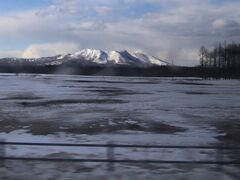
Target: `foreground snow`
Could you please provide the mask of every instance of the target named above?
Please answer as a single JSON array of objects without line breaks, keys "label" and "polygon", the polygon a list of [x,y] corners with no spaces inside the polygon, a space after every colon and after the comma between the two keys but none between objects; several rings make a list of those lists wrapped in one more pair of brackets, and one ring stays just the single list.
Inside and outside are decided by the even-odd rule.
[{"label": "foreground snow", "polygon": [[[144,78],[110,77],[73,76],[57,75],[28,75],[24,74],[17,76],[13,74],[0,74],[0,81],[1,85],[0,92],[0,138],[9,141],[81,143],[95,143],[104,144],[110,141],[121,144],[188,145],[207,145],[211,146],[222,145],[239,146],[238,138],[228,139],[229,130],[221,125],[226,123],[235,127],[239,122],[240,102],[239,96],[240,82],[235,80],[203,80],[195,78],[184,79],[180,78]],[[40,179],[56,178],[58,179],[71,178],[75,179],[81,177],[85,179],[113,177],[123,179],[144,179],[148,178],[155,179],[163,178],[170,179],[204,179],[215,179],[218,175],[220,179],[236,179],[239,175],[239,168],[232,166],[224,166],[220,173],[215,166],[195,166],[143,164],[139,165],[129,164],[115,164],[116,168],[114,172],[108,175],[107,164],[95,163],[59,163],[19,162],[9,161],[0,170],[0,178],[11,177],[12,179],[19,178],[26,179],[34,176]],[[120,159],[199,160],[216,160],[215,151],[207,150],[161,150],[133,148],[134,149],[116,149],[116,157]],[[7,146],[6,154],[12,156],[46,157],[89,158],[106,158],[106,148],[93,148],[27,147]],[[225,151],[225,160],[235,160],[238,156],[237,152]],[[231,133],[239,130],[230,129]],[[240,134],[236,133],[236,138]]]}]

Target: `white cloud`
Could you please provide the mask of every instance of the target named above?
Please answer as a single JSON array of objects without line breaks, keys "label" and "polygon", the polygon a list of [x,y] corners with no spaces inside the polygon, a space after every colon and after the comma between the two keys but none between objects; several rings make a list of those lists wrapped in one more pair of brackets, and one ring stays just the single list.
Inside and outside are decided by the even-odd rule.
[{"label": "white cloud", "polygon": [[71,24],[71,26],[75,32],[78,31],[83,31],[81,30],[88,31],[99,31],[103,29],[105,29],[105,27],[106,27],[104,23],[95,21],[83,21],[85,22],[81,22],[77,24],[75,23]]},{"label": "white cloud", "polygon": [[4,51],[0,51],[0,58],[11,57],[21,57],[22,55],[22,51],[18,50],[8,50]]},{"label": "white cloud", "polygon": [[[23,53],[23,57],[36,57],[54,55],[61,53],[70,52],[83,48],[92,48],[121,50],[126,49],[133,50],[140,49],[145,52],[165,59],[170,59],[174,58],[177,64],[188,65],[194,65],[198,64],[197,50],[201,45],[212,46],[216,42],[225,40],[230,41],[234,40],[240,36],[240,13],[239,8],[240,2],[233,4],[229,3],[224,5],[210,4],[209,1],[191,0],[143,0],[140,2],[156,3],[168,7],[162,10],[151,12],[134,17],[114,13],[118,12],[119,8],[123,8],[121,2],[130,7],[132,3],[141,1],[131,0],[126,0],[122,1],[114,0],[96,0],[92,1],[86,0],[57,0],[47,8],[9,14],[4,16],[0,16],[0,38],[10,40],[11,43],[23,43],[26,49]],[[12,51],[12,54],[19,56],[19,51]],[[110,17],[113,13],[114,17]]]},{"label": "white cloud", "polygon": [[112,11],[112,8],[105,6],[97,6],[93,9],[95,9],[95,11],[102,15],[108,14],[108,13]]},{"label": "white cloud", "polygon": [[213,22],[212,24],[213,28],[217,29],[221,29],[225,27],[227,24],[225,20],[221,19],[218,19],[214,21]]},{"label": "white cloud", "polygon": [[24,50],[22,54],[22,57],[25,58],[37,58],[47,56],[54,56],[54,55],[70,53],[77,51],[79,48],[76,44],[67,42],[61,42],[61,43],[43,44],[35,44],[31,45]]},{"label": "white cloud", "polygon": [[55,0],[55,2],[51,5],[44,9],[39,10],[36,14],[43,16],[58,16],[62,17],[65,16],[70,16],[81,15],[86,18],[86,14],[90,14],[94,12],[96,12],[100,15],[105,15],[112,11],[113,10],[113,6],[118,5],[118,0],[110,0],[112,1],[106,0],[93,0],[95,1],[89,0]]},{"label": "white cloud", "polygon": [[47,17],[41,17],[36,15],[36,11],[25,11],[27,12],[22,12],[14,14],[10,14],[6,16],[0,16],[0,37],[7,37],[11,39],[17,38],[16,39],[16,41],[18,41],[20,37],[21,40],[26,39],[30,39],[34,37],[35,36],[39,36],[39,38],[42,38],[38,35],[44,35],[44,33],[48,33],[52,31],[53,29],[56,30],[59,28],[59,24],[57,19],[55,18],[50,17],[46,18]]}]

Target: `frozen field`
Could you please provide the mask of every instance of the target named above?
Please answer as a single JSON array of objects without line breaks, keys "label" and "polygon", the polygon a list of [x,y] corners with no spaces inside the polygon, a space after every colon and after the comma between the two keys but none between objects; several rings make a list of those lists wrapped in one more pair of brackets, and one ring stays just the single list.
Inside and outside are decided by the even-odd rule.
[{"label": "frozen field", "polygon": [[[31,75],[0,74],[0,138],[6,141],[29,142],[76,143],[97,143],[104,144],[111,141],[117,144],[180,145],[235,146],[240,146],[240,80],[205,80],[194,78],[153,78],[74,76],[64,75]],[[115,171],[108,175],[105,163],[56,163],[7,161],[0,169],[0,178],[19,179],[31,179],[33,175],[38,179],[75,179],[80,178],[89,179],[103,177],[125,179],[157,179],[161,178],[184,179],[217,179],[238,179],[240,175],[240,168],[236,166],[226,166],[220,171],[213,166],[205,165],[168,165],[146,164],[115,164]],[[207,150],[172,150],[168,149],[162,150],[132,148],[134,149],[116,149],[116,157],[124,159],[193,160],[216,160],[215,151]],[[104,158],[106,153],[104,148],[80,148],[28,147],[6,146],[6,155],[10,156],[88,158]],[[225,151],[224,160],[239,160],[239,153],[231,151]]]}]

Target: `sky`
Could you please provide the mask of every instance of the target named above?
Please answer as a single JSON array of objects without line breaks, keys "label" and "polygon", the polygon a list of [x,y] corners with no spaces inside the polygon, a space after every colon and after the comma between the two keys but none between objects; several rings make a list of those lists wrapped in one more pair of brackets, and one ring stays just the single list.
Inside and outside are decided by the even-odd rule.
[{"label": "sky", "polygon": [[87,48],[107,50],[121,50],[140,51],[155,56],[173,63],[177,65],[194,66],[199,63],[198,51],[202,44],[211,49],[219,42],[240,42],[240,0],[0,0],[0,57],[18,57],[31,58],[61,54],[72,53]]}]

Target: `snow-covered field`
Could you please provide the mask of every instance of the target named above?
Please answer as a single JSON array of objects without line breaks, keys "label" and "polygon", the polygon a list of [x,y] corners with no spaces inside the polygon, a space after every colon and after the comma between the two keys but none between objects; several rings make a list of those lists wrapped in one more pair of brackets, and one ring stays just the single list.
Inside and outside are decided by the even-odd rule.
[{"label": "snow-covered field", "polygon": [[[221,145],[228,146],[239,146],[240,124],[240,80],[204,80],[196,78],[153,78],[81,76],[60,75],[0,74],[0,139],[7,141],[28,142],[77,143],[94,143],[105,144],[111,141],[117,144],[172,145],[189,145],[196,146],[200,145],[215,146]],[[115,172],[108,173],[106,163],[65,163],[7,161],[0,168],[0,178],[17,179],[32,179],[33,175],[37,179],[91,179],[95,178],[132,179],[204,179],[238,179],[240,175],[240,168],[236,166],[224,166],[220,172],[214,165],[182,165],[132,164],[115,164]],[[120,149],[115,150],[116,158],[123,159],[176,160],[216,160],[216,152],[211,150],[200,150],[162,149],[164,150],[135,148],[129,149]],[[6,155],[11,156],[40,157],[85,158],[106,158],[106,148],[32,147],[6,146]],[[239,152],[225,151],[224,160],[239,160]]]}]

